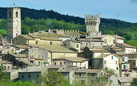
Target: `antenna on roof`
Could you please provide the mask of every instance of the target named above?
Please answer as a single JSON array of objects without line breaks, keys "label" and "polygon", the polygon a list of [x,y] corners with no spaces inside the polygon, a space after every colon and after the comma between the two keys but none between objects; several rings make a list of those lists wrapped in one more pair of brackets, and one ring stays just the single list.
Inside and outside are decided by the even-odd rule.
[{"label": "antenna on roof", "polygon": [[16,7],[15,2],[14,0],[13,1],[13,7]]}]

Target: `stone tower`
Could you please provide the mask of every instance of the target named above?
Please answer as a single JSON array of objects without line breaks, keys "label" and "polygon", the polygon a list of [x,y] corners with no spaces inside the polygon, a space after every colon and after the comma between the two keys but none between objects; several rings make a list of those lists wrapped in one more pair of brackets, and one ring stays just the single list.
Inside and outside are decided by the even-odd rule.
[{"label": "stone tower", "polygon": [[7,40],[10,42],[12,42],[13,38],[14,38],[19,35],[21,34],[21,9],[16,7],[11,7],[7,9]]},{"label": "stone tower", "polygon": [[99,35],[100,34],[99,30],[100,20],[100,15],[85,15],[85,20],[86,28],[86,32],[91,34],[94,35]]}]

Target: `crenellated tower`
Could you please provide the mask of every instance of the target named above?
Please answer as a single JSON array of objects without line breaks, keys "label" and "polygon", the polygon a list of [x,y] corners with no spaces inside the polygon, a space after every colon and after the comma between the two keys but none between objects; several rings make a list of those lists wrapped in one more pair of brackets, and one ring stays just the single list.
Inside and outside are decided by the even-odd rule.
[{"label": "crenellated tower", "polygon": [[7,9],[7,39],[10,43],[12,40],[12,39],[21,34],[21,9],[17,7],[11,7]]},{"label": "crenellated tower", "polygon": [[100,18],[100,15],[85,15],[85,20],[86,28],[86,32],[92,34],[97,35],[101,32],[99,32]]}]

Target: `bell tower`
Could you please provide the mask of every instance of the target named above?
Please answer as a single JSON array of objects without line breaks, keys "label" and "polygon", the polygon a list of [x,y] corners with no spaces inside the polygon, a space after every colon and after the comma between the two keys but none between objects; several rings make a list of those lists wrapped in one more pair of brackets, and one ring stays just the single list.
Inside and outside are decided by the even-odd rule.
[{"label": "bell tower", "polygon": [[14,38],[19,35],[21,34],[21,9],[17,7],[9,7],[11,8],[7,8],[7,40],[10,42],[12,42],[13,38]]},{"label": "bell tower", "polygon": [[89,33],[96,35],[98,35],[99,31],[100,19],[100,15],[85,15],[85,20],[86,28],[86,32]]}]

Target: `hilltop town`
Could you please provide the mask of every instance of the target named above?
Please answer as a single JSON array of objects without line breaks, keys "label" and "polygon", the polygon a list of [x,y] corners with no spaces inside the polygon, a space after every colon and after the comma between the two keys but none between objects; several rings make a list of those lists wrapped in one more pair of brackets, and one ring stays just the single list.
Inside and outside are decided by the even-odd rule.
[{"label": "hilltop town", "polygon": [[[99,28],[100,22],[100,15],[85,15],[86,32],[81,32],[78,30],[51,29],[46,29],[42,31],[35,32],[27,34],[21,34],[21,9],[17,7],[11,7],[7,9],[7,36],[1,38],[0,44],[0,66],[3,66],[6,73],[8,73],[10,79],[16,81],[20,80],[21,81],[29,81],[35,83],[37,83],[40,75],[46,71],[51,70],[62,74],[72,85],[77,81],[81,82],[88,86],[94,85],[93,83],[99,78],[104,79],[98,82],[103,84],[100,86],[130,86],[134,78],[137,78],[137,70],[136,72],[137,64],[137,57],[136,47],[123,43],[126,39],[120,36],[116,35],[108,35],[102,34]],[[106,83],[102,83],[105,79]]]}]

